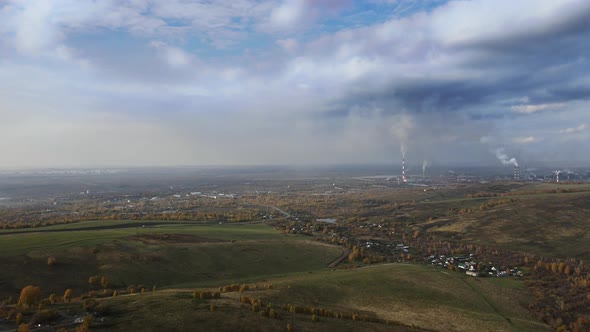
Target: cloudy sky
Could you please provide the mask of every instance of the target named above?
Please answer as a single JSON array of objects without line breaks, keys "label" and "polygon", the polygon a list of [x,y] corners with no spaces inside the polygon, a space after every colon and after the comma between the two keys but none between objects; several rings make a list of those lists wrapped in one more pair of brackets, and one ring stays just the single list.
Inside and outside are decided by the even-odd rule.
[{"label": "cloudy sky", "polygon": [[497,154],[535,164],[571,166],[590,162],[590,2],[586,0],[475,0],[471,1],[331,0],[0,0],[0,168],[166,165],[397,163],[403,149],[409,163],[502,165]]}]

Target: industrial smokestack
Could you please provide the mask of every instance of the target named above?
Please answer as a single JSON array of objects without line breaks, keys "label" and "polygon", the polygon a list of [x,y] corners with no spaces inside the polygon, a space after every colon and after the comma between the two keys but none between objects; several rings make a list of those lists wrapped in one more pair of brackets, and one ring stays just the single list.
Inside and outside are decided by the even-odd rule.
[{"label": "industrial smokestack", "polygon": [[402,180],[404,184],[405,182],[406,184],[407,180],[405,172],[405,158],[406,157],[402,158]]}]

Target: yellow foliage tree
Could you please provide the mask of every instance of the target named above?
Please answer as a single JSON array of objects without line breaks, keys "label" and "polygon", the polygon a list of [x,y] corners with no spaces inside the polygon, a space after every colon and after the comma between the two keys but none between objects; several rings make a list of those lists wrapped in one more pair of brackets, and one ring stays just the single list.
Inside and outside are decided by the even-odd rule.
[{"label": "yellow foliage tree", "polygon": [[64,301],[64,302],[68,302],[68,304],[71,300],[72,295],[72,291],[71,289],[67,289],[64,293],[63,297]]},{"label": "yellow foliage tree", "polygon": [[20,296],[18,301],[18,305],[24,305],[29,306],[35,304],[36,304],[40,301],[41,295],[41,291],[39,287],[28,285],[21,290]]}]

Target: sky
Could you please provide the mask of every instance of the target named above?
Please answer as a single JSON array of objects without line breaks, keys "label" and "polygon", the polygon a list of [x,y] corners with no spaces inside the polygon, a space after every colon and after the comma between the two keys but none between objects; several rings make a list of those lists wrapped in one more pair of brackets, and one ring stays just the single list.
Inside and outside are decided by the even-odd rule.
[{"label": "sky", "polygon": [[403,152],[409,164],[509,166],[512,159],[528,165],[566,167],[590,164],[590,0],[474,0],[470,1],[416,0],[285,0],[0,0],[0,168],[20,168],[202,165],[268,165],[375,164],[399,163]]}]

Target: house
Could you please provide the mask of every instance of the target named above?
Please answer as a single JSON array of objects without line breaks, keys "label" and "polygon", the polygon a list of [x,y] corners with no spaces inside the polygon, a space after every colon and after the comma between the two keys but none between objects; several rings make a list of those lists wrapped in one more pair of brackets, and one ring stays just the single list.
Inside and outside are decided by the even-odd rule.
[{"label": "house", "polygon": [[473,276],[471,277],[476,277],[478,276],[478,272],[474,271],[466,271],[466,275]]}]

